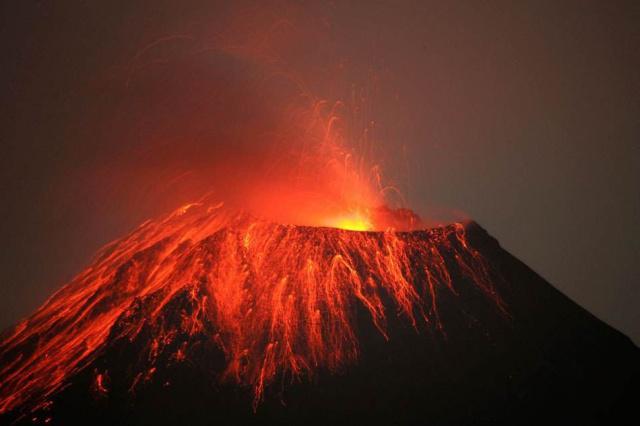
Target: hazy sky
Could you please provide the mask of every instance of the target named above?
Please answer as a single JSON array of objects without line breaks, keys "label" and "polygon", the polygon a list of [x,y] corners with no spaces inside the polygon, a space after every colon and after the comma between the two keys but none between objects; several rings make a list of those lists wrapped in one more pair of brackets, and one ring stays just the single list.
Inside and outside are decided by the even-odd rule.
[{"label": "hazy sky", "polygon": [[[96,248],[123,234],[146,218],[168,210],[205,189],[228,150],[259,159],[260,143],[229,147],[226,128],[270,121],[284,97],[279,83],[251,84],[266,69],[290,72],[318,97],[336,100],[350,95],[349,87],[366,87],[376,81],[376,96],[371,98],[372,117],[379,122],[380,160],[406,193],[410,205],[423,213],[446,207],[463,211],[487,229],[507,249],[592,313],[640,342],[640,12],[640,1],[573,1],[436,2],[362,1],[248,3],[199,1],[5,2],[0,5],[2,189],[0,321],[3,328],[31,312],[50,294],[89,261]],[[192,168],[201,178],[184,178],[175,184],[176,173]]]}]

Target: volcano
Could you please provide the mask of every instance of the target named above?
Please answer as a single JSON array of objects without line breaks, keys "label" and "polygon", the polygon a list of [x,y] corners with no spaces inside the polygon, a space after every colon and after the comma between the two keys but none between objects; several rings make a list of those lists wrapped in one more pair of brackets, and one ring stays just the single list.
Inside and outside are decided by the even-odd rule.
[{"label": "volcano", "polygon": [[629,418],[639,397],[640,351],[629,339],[579,307],[506,251],[478,224],[470,222],[409,231],[367,231],[278,224],[218,205],[196,203],[157,220],[148,221],[123,238],[104,247],[87,268],[51,297],[36,313],[2,335],[0,346],[0,421],[4,424],[332,424],[511,424],[556,423],[607,424]]}]

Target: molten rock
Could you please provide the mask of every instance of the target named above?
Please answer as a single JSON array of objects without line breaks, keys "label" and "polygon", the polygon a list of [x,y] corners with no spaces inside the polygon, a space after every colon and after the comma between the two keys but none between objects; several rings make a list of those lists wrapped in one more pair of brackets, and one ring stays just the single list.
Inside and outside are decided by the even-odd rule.
[{"label": "molten rock", "polygon": [[[44,423],[170,423],[187,418],[188,423],[247,422],[329,423],[353,415],[361,419],[451,424],[475,421],[507,422],[538,405],[579,417],[608,416],[613,407],[637,389],[639,351],[626,339],[582,310],[505,252],[476,224],[457,224],[421,231],[356,232],[338,229],[275,224],[223,206],[189,205],[158,221],[148,221],[126,237],[105,247],[89,267],[52,297],[34,315],[3,336],[0,346],[0,414],[9,421]],[[573,411],[586,394],[595,402],[577,413]],[[399,221],[415,220],[407,210]]]}]

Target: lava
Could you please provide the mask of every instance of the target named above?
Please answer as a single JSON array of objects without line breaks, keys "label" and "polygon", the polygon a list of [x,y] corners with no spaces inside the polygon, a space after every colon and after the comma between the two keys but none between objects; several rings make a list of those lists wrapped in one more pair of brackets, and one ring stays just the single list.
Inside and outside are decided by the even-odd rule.
[{"label": "lava", "polygon": [[361,213],[357,212],[351,214],[343,215],[328,221],[328,226],[333,227],[340,229],[350,230],[355,231],[366,231],[371,230],[373,226],[370,219],[365,215]]},{"label": "lava", "polygon": [[[144,366],[131,385],[132,393],[140,382],[152,379],[160,356],[179,335],[207,335],[225,354],[226,368],[219,378],[253,388],[254,404],[258,405],[266,388],[278,377],[311,377],[317,370],[336,371],[357,361],[359,352],[357,331],[354,326],[354,310],[364,309],[379,332],[387,338],[386,318],[397,314],[417,329],[421,325],[443,328],[438,317],[438,293],[445,292],[456,294],[449,269],[455,267],[501,308],[502,303],[493,286],[491,271],[481,255],[467,243],[464,224],[411,232],[367,231],[362,218],[344,220],[342,227],[364,231],[278,224],[223,205],[204,202],[184,206],[167,216],[145,222],[128,235],[105,246],[90,265],[56,293],[38,311],[4,336],[0,345],[0,413],[24,405],[39,408],[76,373],[89,365],[107,345],[109,335],[133,341],[147,324],[154,332]],[[178,294],[187,294],[194,308],[183,315],[178,324],[165,324],[160,316]],[[107,374],[97,372],[94,388],[102,394],[108,394]],[[188,340],[171,357],[177,363],[189,358]],[[147,307],[143,316],[134,315],[141,303]]]},{"label": "lava", "polygon": [[[45,302],[41,309],[0,338],[0,415],[21,406],[36,411],[52,404],[52,397],[77,374],[92,366],[113,340],[135,342],[144,333],[151,333],[127,388],[132,393],[155,377],[163,362],[188,362],[192,342],[205,337],[224,353],[225,366],[218,378],[252,389],[255,410],[269,385],[279,377],[295,379],[313,376],[319,370],[336,372],[358,361],[359,349],[355,312],[363,309],[381,335],[388,339],[387,318],[397,314],[418,330],[422,325],[443,329],[438,314],[438,294],[445,291],[456,294],[449,269],[454,268],[502,308],[502,303],[493,286],[492,274],[483,258],[467,243],[463,224],[426,230],[418,215],[405,208],[389,208],[385,194],[400,193],[392,186],[383,186],[379,166],[348,147],[355,145],[367,152],[373,150],[375,124],[354,105],[313,100],[300,107],[291,106],[285,128],[270,133],[275,139],[275,154],[258,160],[262,168],[234,159],[221,171],[236,170],[232,175],[216,181],[218,190],[161,218],[146,221],[128,235],[103,247],[89,266]],[[109,397],[110,372],[95,369],[91,387],[96,397]],[[173,309],[180,319],[168,321],[167,312]],[[186,298],[189,309],[176,302]],[[364,130],[354,123],[365,122]]]}]

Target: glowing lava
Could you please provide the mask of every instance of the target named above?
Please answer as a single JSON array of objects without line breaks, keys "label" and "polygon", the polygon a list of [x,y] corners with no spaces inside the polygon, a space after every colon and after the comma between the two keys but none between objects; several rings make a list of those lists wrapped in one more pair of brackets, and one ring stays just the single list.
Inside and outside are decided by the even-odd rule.
[{"label": "glowing lava", "polygon": [[362,213],[353,213],[342,216],[340,216],[329,222],[329,226],[340,229],[356,231],[368,231],[374,229],[370,219]]},{"label": "glowing lava", "polygon": [[[227,365],[219,380],[230,380],[252,388],[257,405],[266,387],[278,377],[309,377],[318,369],[334,371],[358,360],[358,338],[354,323],[355,309],[364,309],[379,332],[387,338],[386,316],[398,314],[414,327],[429,325],[441,328],[437,304],[439,292],[456,293],[449,270],[454,268],[466,278],[465,285],[473,285],[501,306],[493,286],[491,272],[481,255],[468,244],[463,224],[412,232],[352,232],[347,230],[277,224],[217,205],[196,204],[186,206],[159,220],[147,221],[127,236],[104,247],[91,265],[50,298],[36,313],[5,336],[0,344],[0,412],[7,412],[17,406],[39,408],[76,373],[89,365],[113,338],[133,340],[142,333],[151,333],[151,343],[140,353],[141,365],[131,385],[131,391],[154,375],[165,352],[170,350],[172,363],[189,359],[190,341],[195,336],[210,339],[224,352]],[[165,314],[177,297],[188,299],[191,309],[180,308],[180,321],[167,322]],[[338,224],[345,228],[363,230],[369,227],[364,217],[348,217]],[[108,372],[96,372],[94,388],[108,394]]]}]

